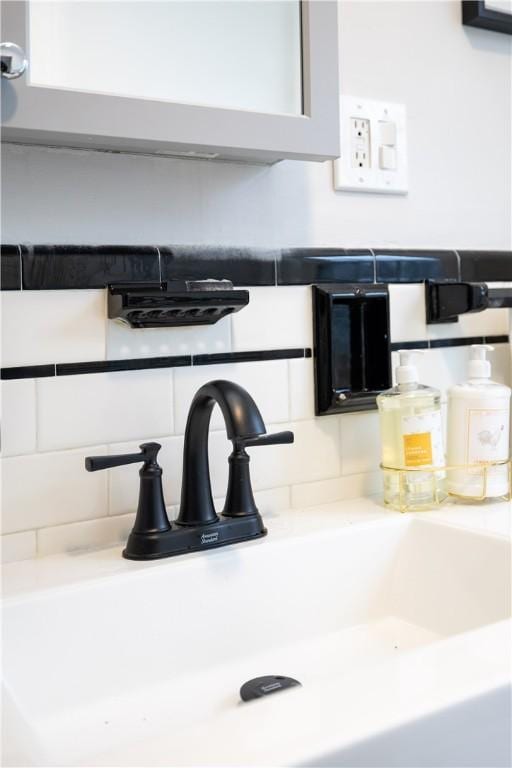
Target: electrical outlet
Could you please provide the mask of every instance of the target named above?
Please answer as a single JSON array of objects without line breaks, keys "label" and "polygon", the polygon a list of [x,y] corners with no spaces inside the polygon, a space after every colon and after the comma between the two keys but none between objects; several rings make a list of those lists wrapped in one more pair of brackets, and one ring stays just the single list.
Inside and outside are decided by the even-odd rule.
[{"label": "electrical outlet", "polygon": [[370,121],[366,119],[360,119],[356,117],[350,117],[351,137],[351,163],[353,168],[370,168]]},{"label": "electrical outlet", "polygon": [[405,105],[364,99],[343,95],[340,99],[341,157],[334,161],[334,186],[336,190],[347,191],[377,192],[391,194],[406,194],[408,188],[407,171],[406,120]]}]

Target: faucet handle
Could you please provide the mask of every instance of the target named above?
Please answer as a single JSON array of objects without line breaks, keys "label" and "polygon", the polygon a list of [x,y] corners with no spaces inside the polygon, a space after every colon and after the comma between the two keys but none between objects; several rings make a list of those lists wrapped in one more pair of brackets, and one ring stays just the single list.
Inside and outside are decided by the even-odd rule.
[{"label": "faucet handle", "polygon": [[243,447],[254,447],[270,445],[285,444],[289,444],[294,442],[294,433],[291,431],[284,431],[271,434],[266,434],[251,438],[238,440],[239,444]]},{"label": "faucet handle", "polygon": [[85,467],[87,471],[92,472],[96,471],[133,463],[144,462],[150,465],[155,465],[158,453],[162,446],[157,443],[144,443],[139,446],[141,450],[140,453],[102,456],[94,456],[85,458]]}]

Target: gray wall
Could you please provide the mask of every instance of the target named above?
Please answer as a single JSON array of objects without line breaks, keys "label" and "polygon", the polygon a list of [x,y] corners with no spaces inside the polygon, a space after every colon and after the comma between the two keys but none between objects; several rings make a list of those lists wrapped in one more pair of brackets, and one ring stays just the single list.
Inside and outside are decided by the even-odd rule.
[{"label": "gray wall", "polygon": [[333,192],[331,164],[284,162],[272,167],[263,167],[6,146],[3,153],[3,241],[248,244],[268,246],[295,245],[399,245],[489,248],[511,248],[511,165],[511,101],[510,38],[505,35],[461,26],[459,2],[342,2],[340,9],[341,90],[354,95],[405,102],[408,110],[410,191],[407,198]]}]

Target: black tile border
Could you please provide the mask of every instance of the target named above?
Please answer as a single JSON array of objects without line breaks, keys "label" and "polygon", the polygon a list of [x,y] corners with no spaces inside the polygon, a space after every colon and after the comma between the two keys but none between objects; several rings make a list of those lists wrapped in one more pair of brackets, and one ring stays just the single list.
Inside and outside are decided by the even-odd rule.
[{"label": "black tile border", "polygon": [[56,364],[46,364],[44,365],[34,365],[10,367],[4,367],[0,369],[0,379],[3,380],[26,379],[52,377],[56,375]]},{"label": "black tile border", "polygon": [[2,290],[20,290],[22,284],[21,261],[21,248],[17,245],[0,245],[0,252],[1,256],[0,261],[1,272],[0,277],[0,285]]},{"label": "black tile border", "polygon": [[26,366],[8,367],[0,369],[0,379],[7,380],[32,378],[53,377],[116,372],[150,370],[180,367],[191,367],[225,363],[237,363],[310,358],[312,353],[310,348],[290,348],[288,349],[262,350],[209,354],[158,357],[134,358],[117,360],[93,361]]},{"label": "black tile border", "polygon": [[[204,366],[208,365],[298,359],[310,359],[313,355],[312,348],[288,348],[284,349],[261,350],[178,356],[137,358],[114,360],[18,366],[0,368],[0,380],[10,380],[55,377],[90,374],[163,369],[168,368]],[[509,335],[497,335],[484,337],[473,337],[395,342],[391,343],[391,351],[397,351],[401,349],[429,349],[468,346],[472,344],[488,343],[496,344],[509,343]]]},{"label": "black tile border", "polygon": [[469,346],[475,344],[505,344],[509,343],[510,337],[507,335],[496,335],[492,336],[463,337],[436,339],[399,342],[391,342],[391,351],[398,351],[404,349],[426,349],[449,348],[465,346]]},{"label": "black tile border", "polygon": [[230,279],[236,286],[304,285],[327,282],[374,283],[413,283],[431,279],[450,281],[462,280],[492,282],[512,281],[512,251],[366,248],[352,249],[328,247],[261,248],[194,245],[52,245],[9,244],[1,246],[2,290],[50,290],[102,288],[113,282],[169,280],[175,278]]},{"label": "black tile border", "polygon": [[56,376],[62,376],[116,372],[128,371],[147,370],[166,368],[183,367],[192,365],[192,356],[183,356],[155,357],[113,360],[58,364],[56,364]]}]

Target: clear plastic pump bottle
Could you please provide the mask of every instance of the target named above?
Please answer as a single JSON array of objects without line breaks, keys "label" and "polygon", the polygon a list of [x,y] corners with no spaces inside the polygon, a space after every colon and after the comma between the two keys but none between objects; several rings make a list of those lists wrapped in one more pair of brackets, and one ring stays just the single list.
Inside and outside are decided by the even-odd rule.
[{"label": "clear plastic pump bottle", "polygon": [[[421,510],[435,506],[446,497],[446,473],[442,468],[445,463],[442,426],[440,392],[436,389],[419,383],[417,369],[413,362],[413,356],[422,353],[418,350],[400,350],[399,355],[400,363],[396,369],[396,386],[378,395],[377,400],[380,416],[382,455],[382,465],[384,476],[384,500],[386,504],[398,509]],[[440,466],[440,471],[431,471]],[[411,471],[397,472],[398,469]],[[430,470],[421,473],[421,469]]]}]

